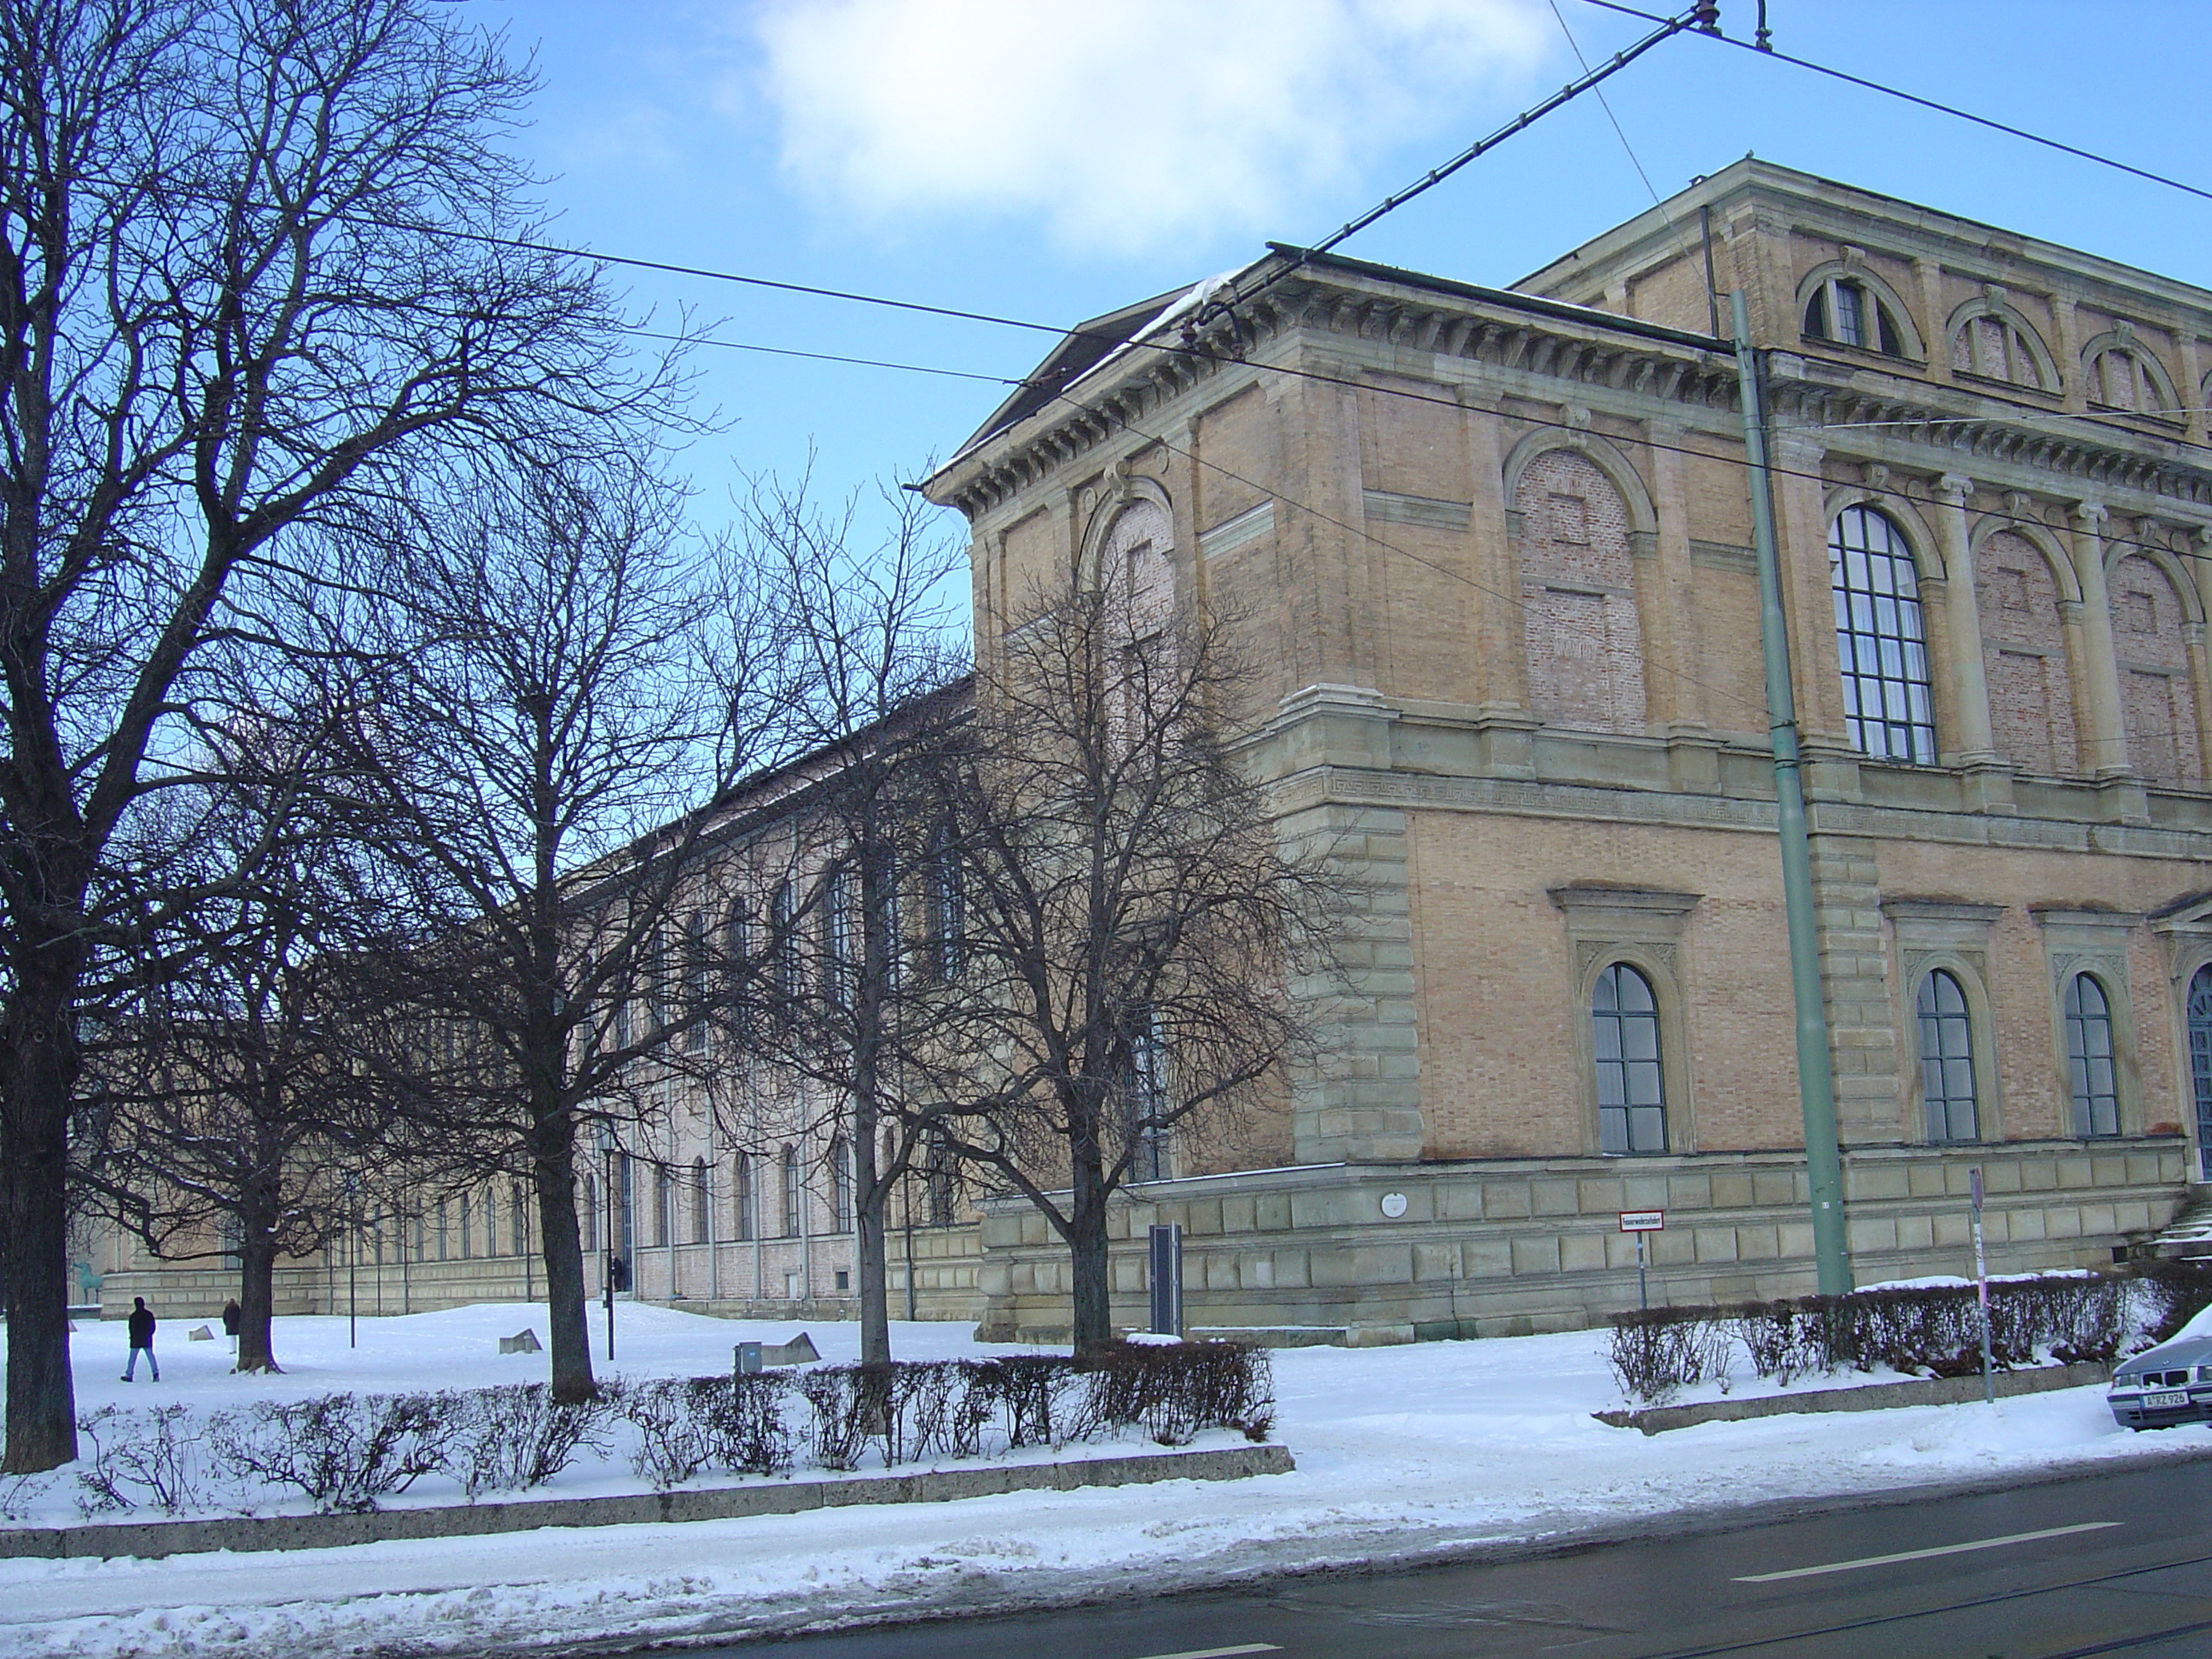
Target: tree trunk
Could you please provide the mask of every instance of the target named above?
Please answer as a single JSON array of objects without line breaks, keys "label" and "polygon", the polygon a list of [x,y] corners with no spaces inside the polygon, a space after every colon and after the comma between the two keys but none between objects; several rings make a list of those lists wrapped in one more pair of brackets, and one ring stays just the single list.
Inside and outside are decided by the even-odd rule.
[{"label": "tree trunk", "polygon": [[82,949],[59,939],[18,956],[44,970],[21,974],[6,1015],[5,1088],[0,1088],[0,1153],[8,1164],[9,1285],[5,1455],[0,1472],[21,1474],[46,1471],[75,1461],[77,1452],[68,1316],[67,1128],[78,1066],[70,1011]]},{"label": "tree trunk", "polygon": [[860,1358],[862,1364],[888,1362],[891,1358],[887,1292],[887,1244],[885,1223],[890,1183],[879,1179],[875,1115],[855,1102],[854,1142],[857,1279],[860,1333]]},{"label": "tree trunk", "polygon": [[240,1249],[240,1310],[238,1352],[234,1371],[281,1373],[273,1354],[273,1273],[276,1252],[266,1226],[250,1221],[241,1227]]},{"label": "tree trunk", "polygon": [[1112,1323],[1107,1220],[1109,1197],[1096,1148],[1079,1144],[1074,1149],[1068,1243],[1071,1253],[1073,1347],[1077,1358],[1091,1357],[1113,1346],[1115,1340]]},{"label": "tree trunk", "polygon": [[533,1137],[533,1183],[537,1199],[541,1247],[545,1266],[552,1397],[556,1402],[577,1404],[597,1397],[590,1351],[582,1252],[574,1181],[574,1124],[566,1110],[541,1113]]}]

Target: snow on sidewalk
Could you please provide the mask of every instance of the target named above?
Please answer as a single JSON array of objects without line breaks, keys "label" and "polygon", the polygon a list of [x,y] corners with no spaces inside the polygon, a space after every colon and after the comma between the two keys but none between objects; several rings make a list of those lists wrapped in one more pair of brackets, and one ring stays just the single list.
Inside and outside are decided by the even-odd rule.
[{"label": "snow on sidewalk", "polygon": [[[1308,1349],[1277,1352],[1278,1434],[1298,1459],[1297,1474],[1227,1483],[1180,1482],[720,1522],[386,1543],[319,1552],[178,1557],[155,1562],[0,1561],[0,1655],[289,1656],[394,1647],[434,1654],[616,1638],[661,1639],[1203,1583],[1242,1573],[1413,1555],[1472,1541],[1528,1537],[1692,1508],[1983,1478],[2170,1453],[2206,1434],[2201,1427],[2136,1437],[2115,1428],[2095,1388],[1982,1404],[1714,1424],[1654,1437],[1601,1425],[1589,1413],[1624,1403],[1605,1364],[1603,1333],[1359,1350]],[[165,1343],[163,1391],[115,1382],[124,1344],[119,1325],[79,1333],[83,1402],[152,1403],[166,1394],[209,1405],[266,1394],[475,1384],[543,1376],[544,1356],[497,1357],[494,1340],[544,1316],[503,1306],[363,1322],[363,1347],[349,1355],[343,1320],[282,1321],[277,1352],[294,1369],[280,1378],[230,1378],[221,1345]],[[791,1327],[747,1325],[639,1306],[621,1310],[617,1370],[636,1376],[720,1370],[738,1338],[788,1336]],[[959,1325],[899,1325],[893,1341],[902,1358],[981,1353]],[[851,1357],[853,1326],[810,1327],[826,1358]]]}]

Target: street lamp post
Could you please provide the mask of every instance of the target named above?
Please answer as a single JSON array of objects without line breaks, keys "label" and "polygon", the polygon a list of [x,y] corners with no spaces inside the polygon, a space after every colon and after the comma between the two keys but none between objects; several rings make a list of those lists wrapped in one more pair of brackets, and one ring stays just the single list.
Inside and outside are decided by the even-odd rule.
[{"label": "street lamp post", "polygon": [[357,1274],[362,1226],[359,1205],[360,1183],[357,1174],[349,1171],[343,1179],[347,1194],[349,1227],[349,1348],[357,1348],[358,1290]]}]

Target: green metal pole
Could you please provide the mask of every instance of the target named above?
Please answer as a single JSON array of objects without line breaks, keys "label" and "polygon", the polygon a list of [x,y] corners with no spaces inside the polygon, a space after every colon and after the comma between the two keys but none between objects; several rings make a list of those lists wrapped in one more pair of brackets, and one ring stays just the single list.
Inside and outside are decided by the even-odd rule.
[{"label": "green metal pole", "polygon": [[1796,1017],[1796,1049],[1819,1289],[1823,1295],[1842,1295],[1852,1288],[1831,1056],[1815,926],[1810,859],[1793,686],[1783,604],[1763,379],[1751,336],[1746,297],[1737,289],[1730,296],[1761,597],[1761,624]]}]

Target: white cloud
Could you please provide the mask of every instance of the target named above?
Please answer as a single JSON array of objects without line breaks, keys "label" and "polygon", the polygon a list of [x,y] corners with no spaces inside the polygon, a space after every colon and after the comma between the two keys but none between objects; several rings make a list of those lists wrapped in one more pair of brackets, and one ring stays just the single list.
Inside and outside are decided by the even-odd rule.
[{"label": "white cloud", "polygon": [[836,208],[885,221],[951,211],[1035,216],[1068,246],[1133,253],[1189,237],[1266,232],[1293,238],[1316,230],[1298,205],[1351,182],[1383,146],[1414,135],[1476,136],[1472,93],[1524,74],[1554,41],[1541,0],[768,0],[757,16],[767,95],[781,122],[785,166],[804,188]]}]

